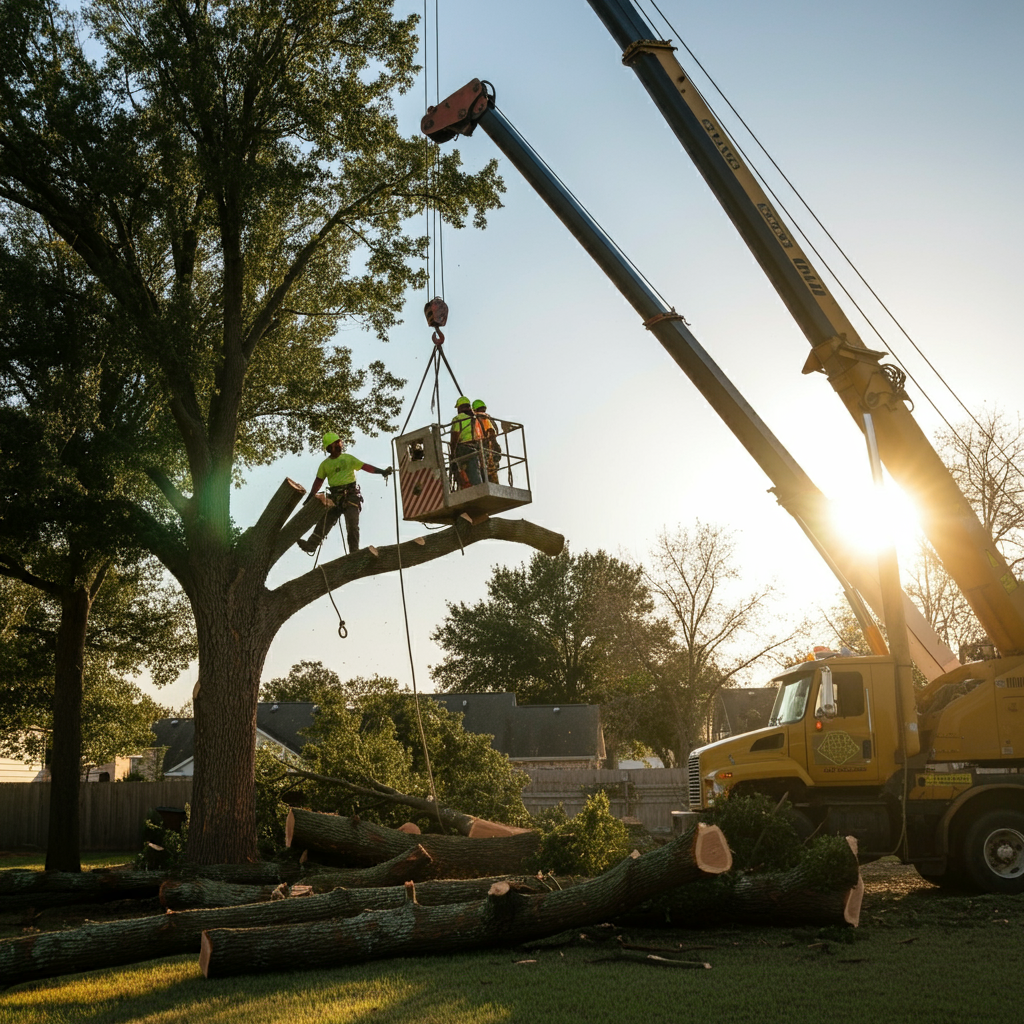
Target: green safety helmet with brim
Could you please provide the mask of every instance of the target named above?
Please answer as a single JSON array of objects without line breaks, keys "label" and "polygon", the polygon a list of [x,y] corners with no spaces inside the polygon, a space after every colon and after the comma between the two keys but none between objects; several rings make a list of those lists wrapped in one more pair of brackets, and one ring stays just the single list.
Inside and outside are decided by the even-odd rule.
[{"label": "green safety helmet with brim", "polygon": [[473,401],[472,406],[473,411],[486,410],[486,402],[480,399]]},{"label": "green safety helmet with brim", "polygon": [[323,447],[325,451],[329,449],[332,444],[342,439],[337,433],[329,432],[323,436]]},{"label": "green safety helmet with brim", "polygon": [[457,400],[455,404],[455,408],[458,409],[462,406],[471,404],[470,399],[464,396],[460,396]]}]

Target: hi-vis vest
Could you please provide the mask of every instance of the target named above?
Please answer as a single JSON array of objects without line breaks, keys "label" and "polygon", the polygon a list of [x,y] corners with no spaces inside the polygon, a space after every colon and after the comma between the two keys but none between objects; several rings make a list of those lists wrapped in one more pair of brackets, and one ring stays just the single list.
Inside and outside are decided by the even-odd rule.
[{"label": "hi-vis vest", "polygon": [[460,414],[452,420],[452,429],[456,436],[457,441],[461,443],[467,443],[482,436],[479,423],[475,415],[471,414]]}]

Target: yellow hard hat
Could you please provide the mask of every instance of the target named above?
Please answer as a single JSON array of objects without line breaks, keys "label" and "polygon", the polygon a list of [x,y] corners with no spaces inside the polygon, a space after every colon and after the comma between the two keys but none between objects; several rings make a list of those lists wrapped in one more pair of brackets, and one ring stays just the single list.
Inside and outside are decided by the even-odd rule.
[{"label": "yellow hard hat", "polygon": [[464,396],[460,396],[457,400],[455,404],[456,409],[460,408],[463,405],[471,405],[470,400]]},{"label": "yellow hard hat", "polygon": [[329,432],[323,436],[323,447],[326,452],[333,443],[341,440],[340,436],[337,433]]}]

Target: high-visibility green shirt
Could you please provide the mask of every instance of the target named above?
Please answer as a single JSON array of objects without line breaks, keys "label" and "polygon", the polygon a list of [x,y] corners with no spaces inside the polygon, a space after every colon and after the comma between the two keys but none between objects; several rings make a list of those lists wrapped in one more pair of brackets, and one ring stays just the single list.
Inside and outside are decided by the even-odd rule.
[{"label": "high-visibility green shirt", "polygon": [[335,487],[347,485],[355,482],[355,472],[363,467],[364,463],[354,456],[347,453],[343,453],[335,458],[328,458],[323,461],[317,471],[317,477],[326,481],[328,487]]},{"label": "high-visibility green shirt", "polygon": [[452,420],[452,430],[455,435],[458,442],[471,442],[474,438],[474,425],[476,422],[476,417],[471,414],[460,414]]}]

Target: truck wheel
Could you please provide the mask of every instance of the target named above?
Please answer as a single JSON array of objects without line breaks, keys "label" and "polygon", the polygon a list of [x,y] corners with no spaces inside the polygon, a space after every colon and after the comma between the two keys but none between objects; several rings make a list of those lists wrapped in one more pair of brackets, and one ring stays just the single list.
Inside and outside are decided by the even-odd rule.
[{"label": "truck wheel", "polygon": [[967,831],[964,847],[964,862],[969,878],[985,892],[996,893],[1024,893],[1024,813],[1008,809],[991,811],[978,818]]}]

